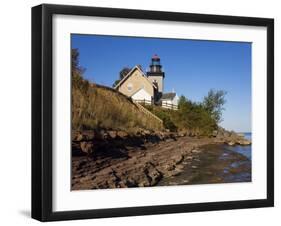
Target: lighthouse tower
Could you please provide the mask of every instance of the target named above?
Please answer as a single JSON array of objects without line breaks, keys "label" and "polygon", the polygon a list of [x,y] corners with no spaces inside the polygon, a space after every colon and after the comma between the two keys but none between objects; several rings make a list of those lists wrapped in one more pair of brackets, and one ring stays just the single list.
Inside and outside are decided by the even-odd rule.
[{"label": "lighthouse tower", "polygon": [[161,65],[159,56],[156,54],[155,53],[152,57],[150,66],[150,70],[147,72],[147,76],[150,82],[156,85],[158,94],[155,96],[157,96],[156,99],[161,98],[162,94],[164,90],[164,78],[165,76],[163,71],[162,70],[162,65]]}]

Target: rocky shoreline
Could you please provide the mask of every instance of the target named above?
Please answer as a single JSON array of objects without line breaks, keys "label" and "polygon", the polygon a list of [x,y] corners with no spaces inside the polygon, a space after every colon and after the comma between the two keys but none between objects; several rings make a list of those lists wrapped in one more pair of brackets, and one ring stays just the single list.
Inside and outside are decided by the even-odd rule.
[{"label": "rocky shoreline", "polygon": [[245,145],[249,145],[250,141],[235,133],[220,129],[213,133],[212,137],[199,137],[191,136],[186,132],[173,133],[171,132],[154,132],[142,130],[132,135],[122,131],[105,130],[95,131],[85,131],[81,132],[73,131],[72,136],[72,190],[94,189],[101,188],[118,188],[155,186],[164,178],[174,177],[180,174],[185,166],[188,165],[192,168],[197,155],[202,151],[201,147],[211,144]]}]

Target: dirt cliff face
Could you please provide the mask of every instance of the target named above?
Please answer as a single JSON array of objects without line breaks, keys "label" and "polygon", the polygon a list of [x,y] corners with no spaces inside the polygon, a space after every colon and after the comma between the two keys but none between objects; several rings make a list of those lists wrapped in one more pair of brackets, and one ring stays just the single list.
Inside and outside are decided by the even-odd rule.
[{"label": "dirt cliff face", "polygon": [[150,115],[143,113],[135,103],[131,99],[119,92],[111,88],[95,84],[89,84],[83,91],[81,87],[77,88],[73,87],[72,92],[72,129],[78,130],[107,128],[116,129],[122,129],[128,131],[126,132],[134,131],[139,128],[142,128],[150,130],[162,130],[163,126],[161,122]]}]

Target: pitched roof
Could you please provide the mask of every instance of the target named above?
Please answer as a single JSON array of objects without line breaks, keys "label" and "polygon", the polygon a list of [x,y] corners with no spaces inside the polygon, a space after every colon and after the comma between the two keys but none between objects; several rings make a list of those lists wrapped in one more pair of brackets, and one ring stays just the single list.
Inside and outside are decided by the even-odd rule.
[{"label": "pitched roof", "polygon": [[163,100],[164,99],[165,100],[170,99],[174,99],[174,98],[176,95],[176,93],[171,92],[169,93],[163,93],[161,99]]},{"label": "pitched roof", "polygon": [[128,72],[128,74],[120,81],[119,82],[114,88],[115,89],[116,89],[123,83],[132,75],[135,70],[139,70],[144,78],[147,79],[147,80],[152,86],[156,88],[155,85],[150,82],[147,77],[139,66],[136,65],[136,66],[132,68],[130,72]]}]

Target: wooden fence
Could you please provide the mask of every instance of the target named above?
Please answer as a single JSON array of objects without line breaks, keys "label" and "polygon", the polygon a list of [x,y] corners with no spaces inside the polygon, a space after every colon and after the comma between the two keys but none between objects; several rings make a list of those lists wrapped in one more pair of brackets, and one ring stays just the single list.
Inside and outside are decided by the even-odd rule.
[{"label": "wooden fence", "polygon": [[166,102],[162,102],[162,107],[165,108],[174,110],[178,110],[178,105],[171,104]]}]

